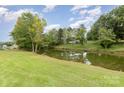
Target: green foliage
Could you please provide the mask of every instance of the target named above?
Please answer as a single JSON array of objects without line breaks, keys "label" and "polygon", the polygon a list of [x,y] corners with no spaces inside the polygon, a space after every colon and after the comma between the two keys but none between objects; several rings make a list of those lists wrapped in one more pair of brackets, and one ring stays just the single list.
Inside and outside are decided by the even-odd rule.
[{"label": "green foliage", "polygon": [[14,28],[11,34],[13,37],[13,38],[18,46],[21,48],[30,49],[31,51],[31,48],[33,52],[37,52],[37,49],[40,44],[42,41],[42,37],[43,29],[46,24],[46,22],[43,18],[42,20],[37,16],[39,15],[35,15],[29,12],[24,12],[26,13],[22,13],[22,14],[18,19]]},{"label": "green foliage", "polygon": [[[67,43],[71,42],[74,43],[72,42],[76,43],[78,42],[79,43],[83,43],[82,44],[86,43],[85,32],[86,34],[85,28],[82,27],[77,29],[75,29],[77,28],[73,29],[69,27],[70,28],[60,28],[59,30],[53,29],[44,34],[45,39],[44,37],[45,44],[52,45],[50,46],[65,44],[69,44]],[[79,42],[77,41],[81,41]]]},{"label": "green foliage", "polygon": [[116,8],[111,11],[110,12],[103,15],[95,22],[91,30],[90,37],[90,39],[99,39],[97,38],[99,33],[96,32],[98,32],[100,28],[113,29],[111,30],[115,33],[116,37],[116,40],[121,39],[121,40],[124,39],[124,6],[120,6]]},{"label": "green foliage", "polygon": [[87,40],[98,40],[99,35],[98,32],[99,34],[98,30],[98,26],[94,25],[93,27],[92,25],[91,32],[90,30],[87,34]]},{"label": "green foliage", "polygon": [[58,44],[63,44],[64,40],[63,42],[64,36],[64,32],[62,28],[61,27],[58,31],[58,37],[57,35],[58,39]]},{"label": "green foliage", "polygon": [[45,25],[46,27],[46,22],[43,18],[42,21],[36,14],[33,19],[33,23],[32,24],[29,28],[29,31],[28,31],[31,39],[32,41],[31,40],[32,44],[32,50],[33,52],[37,52],[39,46],[43,41],[43,35],[42,37],[43,30]]},{"label": "green foliage", "polygon": [[99,39],[100,45],[104,48],[110,48],[112,44],[113,44],[115,39],[115,35],[112,30],[108,29],[110,30],[104,29],[106,28],[101,28],[99,31]]},{"label": "green foliage", "polygon": [[15,43],[13,42],[1,42],[0,44],[3,45],[11,46]]},{"label": "green foliage", "polygon": [[86,42],[86,37],[85,36],[86,30],[82,28],[80,28],[77,34],[77,40],[80,40],[80,42],[83,46]]},{"label": "green foliage", "polygon": [[70,28],[67,28],[65,29],[63,35],[64,33],[64,44],[70,43],[68,42],[70,41],[76,40],[76,31],[78,30],[74,29],[73,29],[69,27]]},{"label": "green foliage", "polygon": [[31,26],[33,22],[33,15],[31,13],[27,12],[28,13],[23,13],[17,20],[16,24],[11,34],[12,35],[14,40],[16,43],[20,48],[31,49],[31,39],[28,33],[30,25]]},{"label": "green foliage", "polygon": [[51,30],[46,33],[45,34],[44,39],[44,43],[48,45],[49,46],[53,46],[58,44],[58,36],[57,38],[58,34],[58,31],[55,29],[53,29]]}]

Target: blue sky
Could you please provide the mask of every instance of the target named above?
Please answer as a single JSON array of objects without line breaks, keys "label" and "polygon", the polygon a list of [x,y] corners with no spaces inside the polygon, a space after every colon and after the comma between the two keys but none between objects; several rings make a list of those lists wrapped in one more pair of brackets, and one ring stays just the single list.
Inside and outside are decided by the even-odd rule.
[{"label": "blue sky", "polygon": [[0,6],[0,41],[7,41],[11,39],[10,34],[10,33],[14,27],[15,24],[17,19],[21,14],[22,13],[28,11],[32,12],[34,14],[38,14],[42,19],[42,17],[46,19],[47,21],[47,27],[45,27],[45,31],[47,31],[54,28],[67,27],[78,28],[80,24],[84,24],[87,30],[90,30],[90,28],[95,21],[99,18],[99,16],[110,11],[117,6],[88,6],[84,5],[82,6],[64,5],[58,6],[52,5],[52,6],[34,5],[19,5],[17,6]]}]

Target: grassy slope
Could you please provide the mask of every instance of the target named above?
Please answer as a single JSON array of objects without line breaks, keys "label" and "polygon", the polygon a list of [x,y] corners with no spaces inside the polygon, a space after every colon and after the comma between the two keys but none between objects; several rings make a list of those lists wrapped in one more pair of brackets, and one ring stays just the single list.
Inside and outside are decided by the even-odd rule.
[{"label": "grassy slope", "polygon": [[92,66],[85,65],[80,63],[66,61],[60,60],[43,55],[39,55],[28,52],[18,51],[0,51],[0,86],[124,86],[124,72],[120,72],[109,70],[103,68]]}]

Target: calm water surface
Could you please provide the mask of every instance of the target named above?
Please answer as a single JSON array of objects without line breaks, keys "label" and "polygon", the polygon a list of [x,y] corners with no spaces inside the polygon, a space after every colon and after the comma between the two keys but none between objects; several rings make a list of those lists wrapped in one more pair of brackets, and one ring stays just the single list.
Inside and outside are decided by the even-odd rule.
[{"label": "calm water surface", "polygon": [[[87,56],[87,58],[92,64],[93,65],[102,67],[113,70],[124,71],[124,57],[110,55],[104,54],[92,53],[88,53]],[[68,51],[63,50],[65,51],[59,50],[46,50],[44,53],[49,56],[60,59],[65,60],[69,60],[70,62],[74,61],[72,62],[81,62],[82,64],[84,63],[83,58],[83,51],[80,52]]]}]

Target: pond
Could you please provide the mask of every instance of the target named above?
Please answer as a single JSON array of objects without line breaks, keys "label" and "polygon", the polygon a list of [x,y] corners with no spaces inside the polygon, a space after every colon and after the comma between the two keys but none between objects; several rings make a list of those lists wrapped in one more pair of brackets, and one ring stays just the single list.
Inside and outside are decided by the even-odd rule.
[{"label": "pond", "polygon": [[[103,67],[108,69],[120,71],[124,71],[124,57],[120,56],[109,55],[105,54],[93,53],[88,52],[87,55],[87,59],[91,62],[91,66],[92,65]],[[64,60],[69,60],[70,62],[74,61],[72,62],[81,62],[82,64],[84,63],[83,56],[84,51],[83,53],[83,51],[79,52],[69,51],[65,50],[67,51],[63,50],[64,51],[60,50],[46,50],[44,53],[44,54],[49,56],[52,57]]]}]

